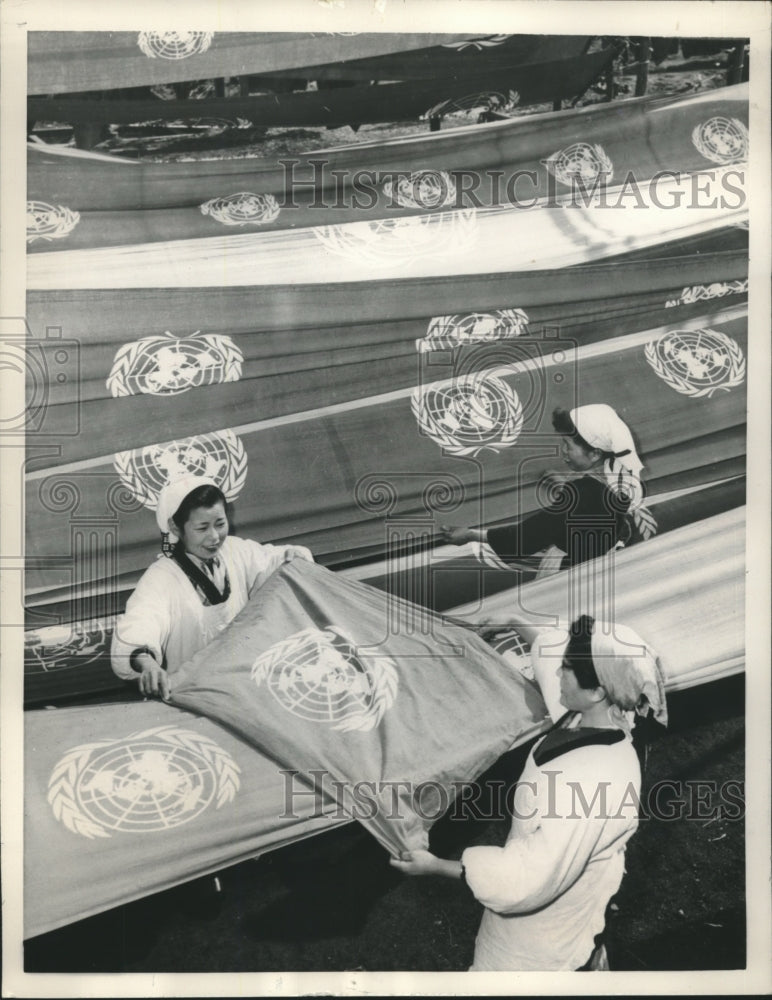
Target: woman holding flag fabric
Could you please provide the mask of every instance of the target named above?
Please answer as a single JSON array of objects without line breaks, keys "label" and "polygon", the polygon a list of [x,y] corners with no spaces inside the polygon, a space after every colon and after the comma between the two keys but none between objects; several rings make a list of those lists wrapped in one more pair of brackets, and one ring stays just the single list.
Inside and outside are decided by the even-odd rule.
[{"label": "woman holding flag fabric", "polygon": [[390,861],[393,866],[410,875],[436,874],[462,879],[485,908],[470,971],[548,971],[608,968],[604,946],[596,946],[596,938],[603,932],[606,906],[619,887],[624,873],[625,845],[637,828],[641,774],[630,731],[634,711],[645,715],[651,710],[656,720],[666,725],[667,715],[661,666],[655,652],[631,628],[599,622],[584,614],[571,627],[570,634],[517,627],[532,641],[532,665],[555,725],[532,749],[515,792],[511,829],[504,847],[476,846],[465,849],[459,861],[442,859],[422,849]]},{"label": "woman holding flag fabric", "polygon": [[630,430],[610,405],[591,404],[570,410],[556,409],[553,413],[553,427],[562,437],[561,456],[570,474],[553,473],[545,479],[550,492],[550,503],[518,523],[485,529],[442,527],[444,541],[459,545],[474,541],[488,544],[504,562],[510,563],[546,550],[560,550],[561,557],[554,569],[563,569],[600,555],[629,540],[632,535],[631,515],[637,524],[643,495],[640,474],[643,464],[638,456]]},{"label": "woman holding flag fabric", "polygon": [[230,536],[226,498],[213,479],[188,474],[167,484],[159,495],[156,518],[162,537],[163,554],[144,573],[128,601],[125,614],[118,620],[112,641],[111,660],[114,673],[126,680],[137,680],[141,694],[169,697],[171,689],[170,677],[176,668],[213,640],[244,607],[252,591],[261,586],[281,564],[297,557],[313,561],[312,553],[303,546],[276,546]]}]

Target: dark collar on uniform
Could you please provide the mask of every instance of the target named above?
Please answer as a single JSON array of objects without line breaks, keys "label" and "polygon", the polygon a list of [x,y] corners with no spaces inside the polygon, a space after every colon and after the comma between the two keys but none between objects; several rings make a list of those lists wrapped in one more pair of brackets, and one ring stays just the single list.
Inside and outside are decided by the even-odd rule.
[{"label": "dark collar on uniform", "polygon": [[603,728],[583,727],[567,728],[575,713],[567,712],[554,726],[534,749],[534,761],[539,767],[572,750],[582,747],[596,745],[613,745],[625,739],[624,731],[616,728]]},{"label": "dark collar on uniform", "polygon": [[223,593],[219,591],[212,579],[189,558],[179,544],[174,550],[172,557],[188,578],[196,590],[201,593],[209,605],[216,605],[226,602],[230,595],[230,582],[226,572]]}]

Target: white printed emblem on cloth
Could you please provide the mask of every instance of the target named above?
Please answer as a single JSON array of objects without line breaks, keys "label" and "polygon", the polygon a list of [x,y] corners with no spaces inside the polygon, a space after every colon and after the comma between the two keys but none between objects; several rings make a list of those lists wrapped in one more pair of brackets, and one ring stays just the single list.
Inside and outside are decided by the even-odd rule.
[{"label": "white printed emblem on cloth", "polygon": [[109,837],[115,832],[147,834],[179,826],[192,820],[214,802],[218,809],[233,799],[240,786],[239,767],[228,753],[212,740],[187,729],[170,726],[161,726],[114,740],[107,740],[76,746],[58,761],[49,779],[47,799],[57,819],[68,829],[89,839]]}]

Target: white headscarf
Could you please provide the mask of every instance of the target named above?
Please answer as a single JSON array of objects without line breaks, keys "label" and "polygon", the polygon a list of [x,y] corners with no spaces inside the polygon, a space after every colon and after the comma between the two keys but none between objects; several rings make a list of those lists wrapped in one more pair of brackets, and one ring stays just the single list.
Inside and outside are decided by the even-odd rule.
[{"label": "white headscarf", "polygon": [[630,430],[612,407],[606,404],[590,404],[570,410],[570,417],[579,435],[592,447],[612,455],[604,463],[604,476],[610,488],[615,492],[629,493],[631,509],[640,505],[643,499],[643,490],[640,480],[640,470],[644,467],[637,453]]},{"label": "white headscarf", "polygon": [[656,652],[631,628],[627,626],[596,621],[591,639],[591,649],[593,664],[600,684],[606,692],[612,706],[609,712],[612,722],[629,731],[629,724],[624,713],[634,711],[641,715],[647,715],[651,710],[655,719],[663,725],[667,725],[667,710],[662,666]]},{"label": "white headscarf", "polygon": [[173,525],[168,522],[177,511],[186,497],[195,489],[202,486],[213,486],[220,489],[219,484],[210,478],[196,475],[190,474],[179,477],[168,483],[160,492],[156,512],[156,520],[161,533],[170,535],[170,540],[175,542],[180,538]]}]

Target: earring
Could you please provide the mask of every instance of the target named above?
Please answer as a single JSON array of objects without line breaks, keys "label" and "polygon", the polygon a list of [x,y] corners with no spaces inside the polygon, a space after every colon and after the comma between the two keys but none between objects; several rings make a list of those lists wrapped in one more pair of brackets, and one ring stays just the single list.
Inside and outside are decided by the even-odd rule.
[{"label": "earring", "polygon": [[168,532],[164,532],[162,535],[161,551],[165,557],[170,558],[174,551],[174,545],[170,540],[170,536]]}]

